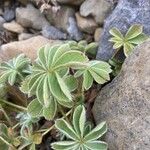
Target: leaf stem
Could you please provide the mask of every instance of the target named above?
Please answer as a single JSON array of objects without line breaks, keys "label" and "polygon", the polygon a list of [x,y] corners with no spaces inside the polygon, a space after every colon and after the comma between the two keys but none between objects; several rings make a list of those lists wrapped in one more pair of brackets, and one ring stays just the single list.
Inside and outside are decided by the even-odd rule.
[{"label": "leaf stem", "polygon": [[16,150],[16,148],[11,144],[7,142],[4,138],[0,136],[0,140],[4,142],[4,143],[12,148],[14,149],[12,150]]},{"label": "leaf stem", "polygon": [[0,99],[0,102],[4,103],[8,105],[16,108],[23,111],[27,111],[27,109],[25,107],[17,105],[2,99]]},{"label": "leaf stem", "polygon": [[12,121],[11,120],[4,109],[3,108],[1,105],[1,109],[4,115],[10,126],[12,126]]}]

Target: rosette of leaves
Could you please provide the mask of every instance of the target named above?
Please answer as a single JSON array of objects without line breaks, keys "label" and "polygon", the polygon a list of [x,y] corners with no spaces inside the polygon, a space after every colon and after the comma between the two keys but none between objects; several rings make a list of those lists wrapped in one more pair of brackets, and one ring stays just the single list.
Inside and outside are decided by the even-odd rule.
[{"label": "rosette of leaves", "polygon": [[24,80],[24,70],[29,67],[30,61],[30,59],[24,56],[26,55],[23,54],[21,54],[15,58],[12,58],[14,59],[8,61],[8,62],[1,63],[0,66],[1,73],[0,74],[0,83],[6,83],[6,82],[10,84],[10,85],[14,85],[15,82],[20,82],[23,78]]},{"label": "rosette of leaves", "polygon": [[[47,118],[53,118],[57,108],[57,103],[58,103],[64,106],[70,106],[72,102],[72,93],[71,95],[72,90],[74,90],[70,84],[70,83],[73,84],[74,78],[73,80],[74,76],[70,77],[69,72],[69,68],[83,66],[88,60],[84,53],[81,52],[76,50],[71,50],[70,45],[68,44],[64,44],[60,45],[56,45],[52,47],[46,46],[40,49],[38,53],[38,57],[35,63],[33,64],[31,76],[29,77],[30,79],[28,82],[29,93],[35,94],[37,98],[37,100],[35,100],[29,104],[28,110],[33,107],[37,106],[41,108],[42,106],[43,114],[47,114],[49,110],[49,114],[52,114]],[[72,80],[72,82],[68,82],[70,81],[68,80]],[[31,112],[33,111],[28,111]]]},{"label": "rosette of leaves", "polygon": [[92,86],[93,82],[94,81],[95,81],[99,84],[103,84],[108,81],[110,80],[109,72],[110,74],[112,70],[111,71],[111,67],[108,63],[101,61],[94,60],[87,63],[87,66],[79,70],[75,73],[75,77],[79,77],[79,76],[83,75],[83,87],[87,90]]},{"label": "rosette of leaves", "polygon": [[61,141],[53,143],[52,144],[52,148],[56,150],[107,150],[107,145],[105,142],[98,140],[101,137],[106,133],[107,129],[106,123],[104,122],[103,122],[98,125],[93,129],[92,129],[87,126],[86,125],[86,114],[85,109],[84,107],[80,105],[75,110],[73,115],[73,119],[72,124],[69,123],[63,119],[60,119],[56,120],[55,125],[56,128],[65,135],[66,135],[67,139],[66,141]]},{"label": "rosette of leaves", "polygon": [[138,24],[134,24],[136,25],[132,25],[129,29],[125,35],[125,37],[117,28],[113,28],[109,31],[112,36],[114,36],[108,41],[112,41],[110,42],[114,43],[113,48],[115,49],[119,49],[123,47],[124,53],[126,57],[129,56],[132,51],[133,51],[134,47],[142,43],[147,39],[148,39],[148,36],[143,33],[143,26],[142,26]]}]

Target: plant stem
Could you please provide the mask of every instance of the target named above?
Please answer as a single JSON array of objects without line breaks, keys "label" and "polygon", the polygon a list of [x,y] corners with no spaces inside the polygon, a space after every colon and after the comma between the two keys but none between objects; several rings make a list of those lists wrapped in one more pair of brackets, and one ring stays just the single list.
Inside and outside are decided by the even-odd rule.
[{"label": "plant stem", "polygon": [[[55,126],[55,124],[53,125],[45,131],[42,135],[43,137],[45,135],[52,130]],[[63,119],[67,117],[72,111],[72,109],[66,113],[61,119]]]},{"label": "plant stem", "polygon": [[16,150],[16,148],[11,144],[7,142],[4,138],[0,136],[0,140],[4,142],[4,143],[12,148],[14,149],[12,150]]},{"label": "plant stem", "polygon": [[4,109],[3,108],[2,106],[1,109],[4,115],[10,126],[12,126],[13,122],[12,124],[11,120]]},{"label": "plant stem", "polygon": [[0,99],[0,102],[4,103],[11,106],[23,111],[27,111],[27,109],[25,107],[14,104],[5,100]]}]

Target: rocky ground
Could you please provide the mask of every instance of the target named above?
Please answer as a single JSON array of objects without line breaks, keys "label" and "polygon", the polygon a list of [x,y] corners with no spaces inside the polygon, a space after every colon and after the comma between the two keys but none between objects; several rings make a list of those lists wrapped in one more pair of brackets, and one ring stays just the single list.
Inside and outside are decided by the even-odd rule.
[{"label": "rocky ground", "polygon": [[[108,42],[110,36],[109,31],[112,27],[116,27],[121,30],[124,34],[132,24],[138,23],[144,26],[144,33],[150,35],[150,0],[51,0],[48,4],[48,0],[0,0],[0,60],[7,60],[23,52],[33,60],[36,58],[36,52],[38,48],[48,43],[52,45],[58,43],[68,40],[72,40],[79,41],[84,39],[90,42],[94,41],[99,43],[97,58],[103,60],[107,61],[114,55],[115,51],[112,47],[112,43]],[[105,138],[110,150],[150,150],[150,103],[149,105],[150,95],[150,41],[149,41],[136,48],[134,52],[130,57],[126,59],[121,72],[112,82],[103,87],[99,95],[96,99],[93,110],[96,123],[106,120],[109,130]]]},{"label": "rocky ground", "polygon": [[32,51],[36,50],[46,43],[55,43],[60,41],[58,40],[74,40],[79,41],[83,39],[87,40],[89,42],[94,41],[99,42],[100,38],[103,31],[103,26],[105,18],[109,15],[113,7],[113,2],[102,0],[103,1],[95,0],[54,0],[48,3],[48,0],[34,0],[30,1],[26,0],[2,0],[0,3],[0,46],[1,52],[0,57],[3,59],[8,59],[15,56],[17,54],[23,52],[33,58],[35,58],[36,53]]}]

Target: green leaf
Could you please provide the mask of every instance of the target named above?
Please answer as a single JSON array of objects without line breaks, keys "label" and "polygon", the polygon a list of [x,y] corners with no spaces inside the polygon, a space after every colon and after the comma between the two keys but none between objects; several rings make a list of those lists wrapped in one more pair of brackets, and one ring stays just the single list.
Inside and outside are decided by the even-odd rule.
[{"label": "green leaf", "polygon": [[72,96],[67,86],[64,81],[60,76],[59,74],[55,73],[56,75],[57,80],[62,91],[66,97],[70,100],[72,100]]},{"label": "green leaf", "polygon": [[108,147],[106,143],[101,141],[90,141],[92,142],[87,142],[85,145],[88,149],[93,150],[107,150]]},{"label": "green leaf", "polygon": [[107,127],[106,122],[103,122],[101,123],[95,127],[92,131],[85,136],[85,140],[87,141],[91,141],[92,140],[93,141],[103,136],[107,131]]},{"label": "green leaf", "polygon": [[55,61],[54,67],[58,68],[64,66],[62,67],[66,66],[70,67],[72,65],[77,65],[81,63],[87,62],[88,60],[88,59],[83,53],[78,51],[72,51],[74,50],[66,52],[62,55],[61,56],[56,62]]},{"label": "green leaf", "polygon": [[93,82],[93,78],[90,73],[89,71],[85,71],[83,77],[83,87],[87,90],[92,86]]},{"label": "green leaf", "polygon": [[127,58],[132,52],[135,46],[133,44],[127,43],[125,44],[124,45],[124,53]]},{"label": "green leaf", "polygon": [[121,32],[116,28],[112,28],[109,32],[109,33],[118,39],[123,39],[123,36]]},{"label": "green leaf", "polygon": [[63,45],[59,47],[54,55],[53,59],[53,63],[52,64],[56,62],[61,56],[61,55],[70,50],[70,48],[69,44],[63,44]]},{"label": "green leaf", "polygon": [[[68,99],[68,98],[64,93],[64,91],[62,91],[62,85],[59,84],[61,83],[60,79],[58,83],[58,77],[59,79],[58,75],[56,78],[56,74],[53,74],[47,78],[49,78],[49,84],[50,90],[52,94],[55,98],[60,100],[61,101],[68,101],[68,102],[72,100],[70,99]],[[70,98],[70,96],[68,97]]]},{"label": "green leaf", "polygon": [[69,75],[68,77],[67,75],[64,79],[64,81],[70,92],[71,92],[77,89],[78,85],[77,80],[73,75]]},{"label": "green leaf", "polygon": [[123,42],[121,41],[117,42],[113,45],[114,50],[115,49],[118,49],[122,47],[123,46]]},{"label": "green leaf", "polygon": [[129,40],[130,43],[139,45],[140,44],[141,44],[149,38],[148,36],[142,33],[143,34],[141,34],[136,37]]},{"label": "green leaf", "polygon": [[68,137],[73,140],[78,140],[79,137],[78,136],[70,124],[68,124],[65,120],[61,119],[60,119],[56,120],[56,121],[55,125],[57,129],[58,129],[64,134]]},{"label": "green leaf", "polygon": [[98,47],[98,43],[94,42],[93,42],[89,44],[88,44],[85,49],[86,52],[90,54],[95,56],[97,52]]},{"label": "green leaf", "polygon": [[52,144],[52,148],[55,150],[72,150],[70,149],[74,150],[77,146],[75,145],[77,145],[75,142],[71,141],[59,141],[61,142],[56,142]]},{"label": "green leaf", "polygon": [[125,36],[126,37],[124,38],[129,40],[136,37],[142,33],[143,31],[143,26],[142,26],[139,24],[134,24],[136,25],[132,25],[127,32]]},{"label": "green leaf", "polygon": [[73,123],[75,131],[79,134],[77,135],[81,135],[82,138],[83,136],[84,130],[86,118],[86,114],[85,109],[84,107],[80,105],[80,106],[77,107],[74,112],[73,117]]},{"label": "green leaf", "polygon": [[28,113],[33,117],[37,117],[41,116],[43,110],[43,106],[41,105],[37,99],[33,99],[35,100],[32,100],[29,104],[27,108]]},{"label": "green leaf", "polygon": [[57,108],[57,104],[55,99],[51,97],[50,103],[48,107],[44,107],[43,110],[43,116],[46,118],[44,119],[51,120],[55,117],[55,116]]}]

